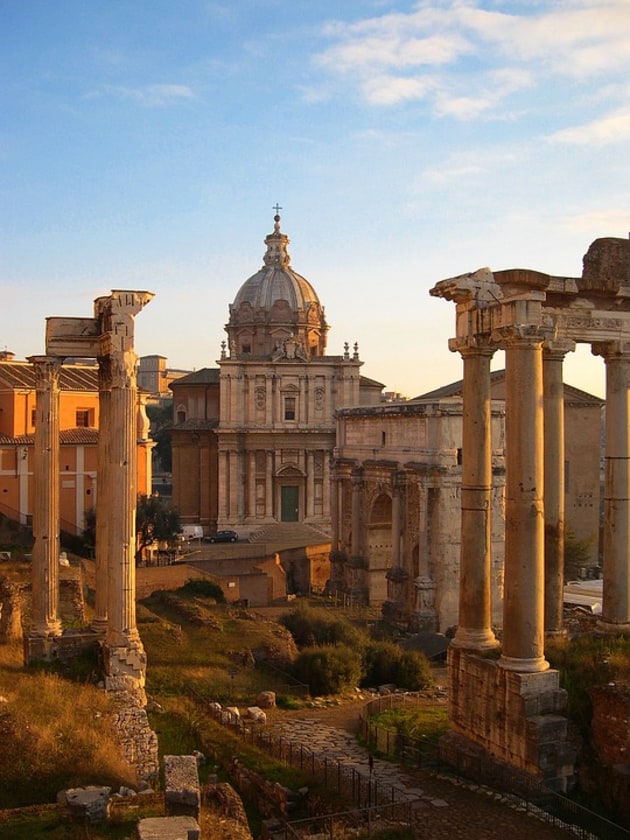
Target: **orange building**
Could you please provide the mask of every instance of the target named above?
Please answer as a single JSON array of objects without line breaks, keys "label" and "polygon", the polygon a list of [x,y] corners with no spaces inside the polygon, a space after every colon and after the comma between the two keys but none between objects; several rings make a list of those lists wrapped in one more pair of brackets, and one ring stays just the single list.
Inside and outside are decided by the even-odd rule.
[{"label": "orange building", "polygon": [[[80,534],[85,528],[87,513],[96,505],[98,463],[97,450],[99,419],[98,369],[95,364],[63,364],[59,377],[60,455],[60,528],[72,534]],[[33,471],[36,393],[34,368],[28,361],[16,360],[11,353],[5,351],[0,354],[0,513],[22,524],[30,525],[33,506],[34,476]],[[145,495],[151,492],[151,451],[153,443],[148,436],[149,425],[144,408],[144,397],[140,396],[138,410],[138,492]]]}]

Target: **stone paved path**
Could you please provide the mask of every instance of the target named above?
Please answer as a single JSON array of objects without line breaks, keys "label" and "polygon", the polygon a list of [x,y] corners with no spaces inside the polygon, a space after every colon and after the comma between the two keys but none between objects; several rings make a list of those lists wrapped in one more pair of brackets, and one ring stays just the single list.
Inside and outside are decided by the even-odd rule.
[{"label": "stone paved path", "polygon": [[[417,815],[417,836],[426,840],[531,840],[548,840],[575,837],[573,833],[547,824],[534,815],[510,806],[505,798],[486,789],[471,784],[464,786],[420,770],[407,770],[394,763],[374,758],[372,776],[380,788],[391,786],[402,792],[404,797],[414,802],[413,809]],[[352,734],[329,726],[319,720],[290,717],[275,720],[269,728],[274,735],[283,737],[329,759],[355,768],[367,780],[369,776],[369,755],[366,749],[360,746]]]}]

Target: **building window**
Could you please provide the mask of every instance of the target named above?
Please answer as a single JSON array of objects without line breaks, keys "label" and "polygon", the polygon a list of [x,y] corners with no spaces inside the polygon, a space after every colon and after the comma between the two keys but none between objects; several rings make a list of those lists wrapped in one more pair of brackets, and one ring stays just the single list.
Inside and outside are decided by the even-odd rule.
[{"label": "building window", "polygon": [[296,420],[296,397],[285,397],[284,404],[284,420]]},{"label": "building window", "polygon": [[386,445],[386,432],[384,431],[382,431],[381,436],[381,445],[384,446]]},{"label": "building window", "polygon": [[76,427],[88,428],[93,426],[93,411],[89,409],[77,409],[75,416],[75,423]]},{"label": "building window", "polygon": [[242,353],[245,354],[250,354],[251,352],[251,344],[247,343],[243,343],[241,349]]},{"label": "building window", "polygon": [[185,410],[181,409],[177,409],[177,423],[184,423],[186,419],[186,414]]},{"label": "building window", "polygon": [[34,427],[36,422],[36,409],[32,409],[31,414],[31,426]]}]

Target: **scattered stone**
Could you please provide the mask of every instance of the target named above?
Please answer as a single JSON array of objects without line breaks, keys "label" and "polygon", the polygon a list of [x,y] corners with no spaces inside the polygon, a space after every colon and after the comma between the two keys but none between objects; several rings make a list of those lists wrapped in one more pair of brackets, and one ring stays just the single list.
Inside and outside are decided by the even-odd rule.
[{"label": "scattered stone", "polygon": [[257,706],[247,708],[247,714],[250,719],[259,724],[265,724],[267,719],[265,712]]},{"label": "scattered stone", "polygon": [[169,816],[181,816],[185,815],[198,817],[201,801],[201,793],[198,772],[197,761],[194,755],[165,755],[163,759],[164,763],[164,781],[166,809]]},{"label": "scattered stone", "polygon": [[111,787],[102,786],[88,786],[84,788],[67,789],[58,794],[58,800],[66,805],[67,813],[73,821],[91,824],[105,821],[109,815]]},{"label": "scattered stone", "polygon": [[272,708],[276,706],[276,695],[274,691],[261,691],[256,700],[256,705],[262,709]]},{"label": "scattered stone", "polygon": [[190,816],[179,816],[153,817],[141,819],[137,825],[137,834],[138,840],[201,840],[201,829],[196,819]]}]

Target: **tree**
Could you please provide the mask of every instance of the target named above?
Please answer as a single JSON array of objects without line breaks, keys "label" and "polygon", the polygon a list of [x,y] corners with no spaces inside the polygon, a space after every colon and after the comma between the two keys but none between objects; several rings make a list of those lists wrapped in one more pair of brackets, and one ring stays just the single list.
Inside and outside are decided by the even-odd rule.
[{"label": "tree", "polygon": [[164,405],[150,405],[146,407],[147,415],[150,421],[150,428],[151,436],[156,445],[154,449],[154,456],[159,462],[161,469],[166,472],[172,472],[172,449],[170,433],[172,425],[172,401]]},{"label": "tree", "polygon": [[136,565],[140,562],[144,549],[155,541],[173,545],[180,531],[180,525],[179,514],[169,506],[157,495],[139,495],[136,514],[137,549],[136,554]]}]

